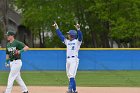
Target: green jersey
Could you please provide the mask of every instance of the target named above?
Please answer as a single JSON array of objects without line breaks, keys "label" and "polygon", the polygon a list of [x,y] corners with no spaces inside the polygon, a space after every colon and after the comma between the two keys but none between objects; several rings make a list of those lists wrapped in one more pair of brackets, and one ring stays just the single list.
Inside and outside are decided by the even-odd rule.
[{"label": "green jersey", "polygon": [[17,55],[15,55],[16,50],[20,50],[24,48],[25,46],[25,44],[17,40],[14,40],[12,43],[8,42],[6,48],[6,54],[8,54],[11,61],[14,60],[22,58],[21,57],[20,53],[17,57]]}]

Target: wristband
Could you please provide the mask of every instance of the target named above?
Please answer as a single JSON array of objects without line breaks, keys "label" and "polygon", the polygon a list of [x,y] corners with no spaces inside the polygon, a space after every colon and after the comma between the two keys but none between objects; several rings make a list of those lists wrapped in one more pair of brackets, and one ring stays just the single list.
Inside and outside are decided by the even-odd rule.
[{"label": "wristband", "polygon": [[6,60],[7,65],[10,59],[6,59]]},{"label": "wristband", "polygon": [[80,30],[80,28],[77,28],[77,30]]},{"label": "wristband", "polygon": [[60,28],[58,26],[54,27],[56,28],[56,30]]}]

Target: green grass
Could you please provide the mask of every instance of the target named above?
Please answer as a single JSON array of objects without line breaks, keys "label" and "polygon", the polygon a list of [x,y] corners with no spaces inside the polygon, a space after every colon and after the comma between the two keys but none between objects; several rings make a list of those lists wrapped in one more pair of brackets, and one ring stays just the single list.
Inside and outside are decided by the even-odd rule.
[{"label": "green grass", "polygon": [[[113,86],[126,87],[140,87],[140,71],[78,71],[76,79],[78,87],[79,86],[92,86],[90,87],[96,86],[100,86],[109,87]],[[25,71],[23,72],[22,73],[22,77],[26,83],[27,85],[31,85],[38,86],[36,85],[47,86],[67,86],[68,84],[68,80],[65,72],[63,71],[30,71]],[[8,73],[10,72],[0,72],[0,85],[6,85],[7,83]]]}]

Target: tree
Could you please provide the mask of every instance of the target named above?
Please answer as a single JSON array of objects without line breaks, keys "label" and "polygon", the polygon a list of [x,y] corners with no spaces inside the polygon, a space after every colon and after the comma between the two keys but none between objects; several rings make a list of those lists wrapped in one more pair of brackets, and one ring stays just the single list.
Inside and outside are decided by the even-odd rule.
[{"label": "tree", "polygon": [[[95,11],[96,15],[98,15],[98,17],[100,20],[108,22],[110,24],[106,27],[110,27],[107,29],[110,30],[109,33],[109,38],[111,38],[111,39],[116,41],[118,43],[119,47],[128,47],[129,46],[124,46],[128,43],[131,43],[132,39],[135,37],[134,35],[136,31],[136,25],[139,26],[136,24],[139,24],[139,20],[138,22],[140,16],[138,15],[140,14],[139,12],[140,10],[138,6],[140,5],[139,1],[137,0],[109,0],[111,1],[107,0],[94,0],[96,1],[96,5],[89,8],[91,11]],[[122,46],[121,45],[121,44],[125,44]]]},{"label": "tree", "polygon": [[[23,16],[23,18],[22,23],[30,29],[34,35],[34,37],[40,38],[40,47],[64,47],[64,46],[60,41],[56,35],[55,31],[53,30],[51,26],[53,23],[53,21],[57,21],[58,24],[63,33],[65,33],[70,29],[75,29],[73,25],[78,21],[81,25],[81,29],[83,33],[84,37],[83,43],[82,47],[113,47],[113,41],[115,41],[118,45],[118,47],[140,47],[140,31],[139,33],[140,24],[139,26],[140,20],[140,1],[138,0],[36,0],[36,2],[33,1],[35,0],[27,0],[26,2],[23,0],[13,0],[12,5],[17,7],[17,11],[21,11],[20,12]],[[45,33],[47,37],[43,37],[45,36]]]}]

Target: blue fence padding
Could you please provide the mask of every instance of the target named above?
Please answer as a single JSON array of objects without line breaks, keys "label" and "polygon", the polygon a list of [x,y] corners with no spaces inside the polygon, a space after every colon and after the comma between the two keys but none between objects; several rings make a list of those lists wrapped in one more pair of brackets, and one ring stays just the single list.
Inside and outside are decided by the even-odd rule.
[{"label": "blue fence padding", "polygon": [[5,64],[6,54],[4,50],[0,50],[0,70],[5,70]]},{"label": "blue fence padding", "polygon": [[[80,59],[79,68],[77,69],[82,70],[140,70],[140,50],[80,50],[79,53],[79,57]],[[64,50],[30,50],[28,51],[23,53],[22,55],[22,59],[23,63],[22,70],[37,70],[41,71],[46,70],[65,70],[66,58],[66,51]],[[4,65],[5,61],[5,57],[6,55],[4,50],[0,50],[0,70],[8,70]]]}]

